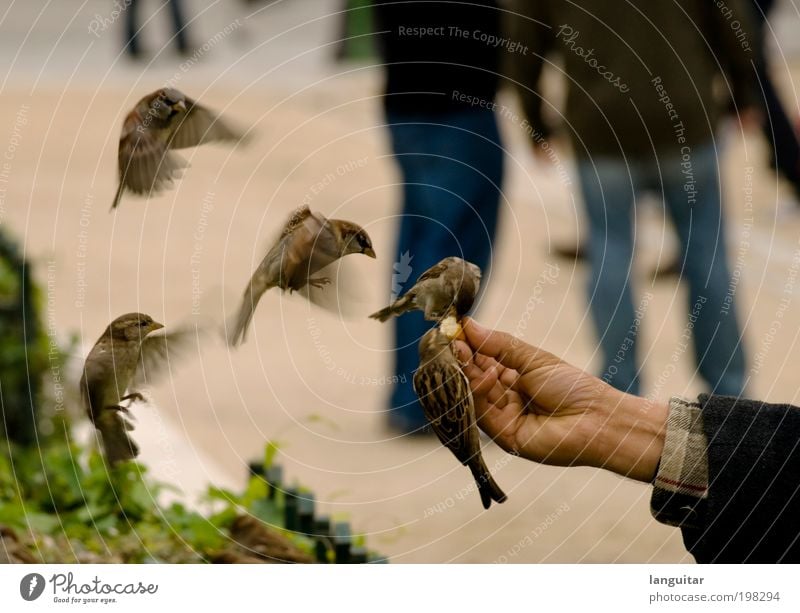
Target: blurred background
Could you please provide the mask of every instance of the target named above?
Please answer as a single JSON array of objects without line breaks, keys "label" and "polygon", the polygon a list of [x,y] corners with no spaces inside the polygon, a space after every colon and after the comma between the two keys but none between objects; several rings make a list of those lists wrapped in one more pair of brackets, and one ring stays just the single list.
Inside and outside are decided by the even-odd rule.
[{"label": "blurred background", "polygon": [[[124,52],[124,10],[108,0],[0,1],[0,230],[28,261],[30,274],[42,286],[42,317],[48,337],[65,346],[75,339],[65,379],[66,410],[82,415],[74,394],[81,361],[109,321],[123,312],[143,311],[169,326],[188,321],[221,321],[236,308],[242,288],[290,211],[303,202],[326,215],[354,220],[370,232],[379,259],[355,258],[343,264],[364,281],[354,318],[320,310],[293,296],[269,292],[259,304],[249,342],[233,353],[213,335],[151,392],[152,402],[135,410],[142,459],[156,475],[192,495],[210,482],[236,487],[245,479],[248,461],[261,456],[265,441],[275,442],[287,478],[314,490],[320,509],[346,517],[370,545],[396,562],[690,562],[678,531],[649,518],[650,487],[589,468],[560,469],[511,458],[486,439],[484,456],[509,500],[483,512],[467,471],[432,437],[406,436],[386,427],[392,372],[390,328],[365,317],[390,300],[401,191],[382,108],[383,76],[364,3],[333,0],[257,2],[186,0],[183,4],[189,39],[182,48],[174,38],[169,7],[158,0],[143,1],[138,9],[143,26],[136,55]],[[580,189],[552,164],[535,157],[518,120],[499,117],[507,153],[498,232],[489,276],[476,316],[485,325],[507,330],[592,372],[599,372],[599,353],[585,297],[586,264],[556,256],[557,246],[575,242],[583,227]],[[731,267],[740,280],[736,298],[748,352],[751,397],[797,404],[798,288],[790,280],[800,249],[800,211],[795,194],[768,168],[765,142],[757,130],[743,133],[723,124],[721,163]],[[173,190],[147,200],[128,198],[114,214],[107,212],[117,184],[116,150],[122,119],[138,99],[167,82],[254,132],[247,148],[205,147],[185,152],[191,166]],[[685,322],[685,289],[670,279],[637,288],[652,295],[639,337],[645,395],[661,399],[704,391],[688,355],[674,361]],[[786,0],[769,15],[771,72],[793,122],[800,116],[795,81],[800,75],[800,11]],[[637,219],[637,271],[644,275],[677,248],[656,207],[644,207]],[[503,88],[497,102],[518,112],[517,99]],[[554,73],[545,78],[556,101],[564,87]],[[408,279],[420,275],[412,259]]]}]

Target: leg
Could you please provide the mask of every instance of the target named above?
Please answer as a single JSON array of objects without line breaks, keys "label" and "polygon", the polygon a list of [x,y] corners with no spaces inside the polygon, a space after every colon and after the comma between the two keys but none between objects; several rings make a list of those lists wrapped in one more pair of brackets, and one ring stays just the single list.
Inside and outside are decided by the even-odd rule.
[{"label": "leg", "polygon": [[169,6],[175,34],[175,38],[178,49],[181,54],[188,54],[191,50],[188,40],[187,32],[187,28],[181,5],[181,0],[167,0]]},{"label": "leg", "polygon": [[131,0],[125,12],[125,25],[126,33],[125,50],[131,57],[135,59],[142,56],[142,51],[139,40],[137,13],[139,0]]},{"label": "leg", "polygon": [[724,239],[724,229],[716,154],[712,145],[694,149],[690,156],[697,194],[694,202],[689,202],[684,187],[686,179],[681,171],[679,158],[667,159],[663,165],[665,198],[679,236],[683,253],[683,270],[689,285],[689,323],[686,330],[691,330],[699,372],[715,394],[738,395],[743,391],[745,379],[745,364],[741,333],[738,325]]},{"label": "leg", "polygon": [[316,288],[321,289],[330,284],[331,282],[330,278],[326,277],[319,277],[315,278],[309,278],[307,283],[311,286]]},{"label": "leg", "polygon": [[766,66],[762,66],[758,71],[758,78],[763,91],[766,113],[764,118],[763,131],[771,147],[772,160],[775,168],[792,186],[795,192],[796,196],[800,197],[800,144],[794,128],[785,111],[772,82]]},{"label": "leg", "polygon": [[633,253],[632,216],[637,177],[624,159],[597,157],[588,160],[583,160],[578,163],[579,176],[589,223],[589,249],[591,272],[588,291],[590,308],[600,343],[603,359],[602,379],[618,389],[635,394],[639,392],[640,383],[636,357],[636,342],[642,313],[635,313],[630,285],[630,279]]},{"label": "leg", "polygon": [[756,0],[757,9],[754,13],[756,17],[756,22],[759,27],[763,46],[760,61],[756,64],[758,80],[763,92],[765,112],[763,131],[771,147],[772,163],[775,168],[792,186],[797,196],[800,197],[800,142],[793,126],[785,111],[782,103],[773,84],[766,59],[768,51],[766,42],[771,33],[766,26],[766,19],[774,4],[771,0]]},{"label": "leg", "polygon": [[[502,151],[497,143],[499,138],[493,113],[468,113],[389,116],[395,154],[403,176],[403,211],[394,270],[393,291],[400,293],[409,287],[423,271],[447,256],[460,255],[486,269],[489,265],[493,238],[496,227],[502,164]],[[419,362],[417,345],[421,337],[431,326],[418,311],[395,319],[395,373],[399,380],[392,392],[390,422],[398,430],[413,431],[427,424],[412,386],[412,378]]]}]

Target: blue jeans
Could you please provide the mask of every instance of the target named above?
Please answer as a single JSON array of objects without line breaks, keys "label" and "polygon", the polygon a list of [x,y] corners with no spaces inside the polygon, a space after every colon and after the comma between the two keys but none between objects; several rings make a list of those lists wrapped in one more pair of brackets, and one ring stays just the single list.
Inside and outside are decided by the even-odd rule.
[{"label": "blue jeans", "polygon": [[635,195],[642,189],[654,189],[662,196],[678,234],[681,250],[681,277],[689,282],[689,318],[685,334],[672,330],[677,351],[689,343],[681,340],[690,329],[698,372],[716,394],[740,395],[745,382],[745,363],[741,336],[730,289],[730,273],[727,265],[717,160],[713,146],[707,145],[690,151],[688,159],[678,155],[660,157],[657,162],[600,156],[579,160],[578,170],[589,221],[591,274],[588,288],[591,313],[600,341],[603,358],[602,378],[617,388],[634,394],[639,393],[640,381],[636,344],[641,317],[647,309],[646,296],[635,309],[630,283],[633,254],[633,231],[632,216]]},{"label": "blue jeans", "polygon": [[[389,112],[387,116],[395,158],[402,173],[403,189],[403,208],[395,263],[393,269],[393,293],[401,294],[410,288],[422,272],[445,257],[457,255],[480,266],[484,272],[484,284],[487,280],[497,222],[503,165],[503,154],[495,114],[485,109],[468,109],[455,112],[430,114]],[[413,374],[418,366],[418,341],[431,326],[417,311],[395,319],[393,324],[395,333],[394,370],[400,382],[392,389],[390,424],[401,430],[411,431],[421,428],[427,423],[412,387]]]}]

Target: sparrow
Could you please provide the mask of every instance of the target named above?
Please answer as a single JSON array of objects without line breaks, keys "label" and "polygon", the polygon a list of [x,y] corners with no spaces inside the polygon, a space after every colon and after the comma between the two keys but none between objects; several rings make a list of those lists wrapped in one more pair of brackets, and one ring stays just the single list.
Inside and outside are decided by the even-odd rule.
[{"label": "sparrow", "polygon": [[243,135],[223,120],[216,114],[175,89],[166,87],[147,95],[137,103],[124,120],[118,150],[119,185],[111,209],[115,209],[119,204],[125,190],[141,195],[160,192],[180,176],[180,171],[187,165],[184,159],[171,151],[216,141],[233,142],[242,140]]},{"label": "sparrow", "polygon": [[493,500],[499,503],[505,502],[507,498],[491,475],[482,457],[479,434],[476,422],[474,402],[468,379],[463,372],[456,356],[452,340],[435,326],[422,337],[419,347],[420,365],[413,378],[413,386],[427,419],[438,438],[462,464],[469,467],[476,482],[484,509],[489,509]]},{"label": "sparrow", "polygon": [[238,545],[239,551],[230,552],[214,562],[235,563],[256,563],[260,562],[275,563],[314,563],[313,558],[296,547],[292,542],[260,520],[250,515],[241,515],[234,520],[230,528],[230,535],[233,542]]},{"label": "sparrow", "polygon": [[229,343],[234,346],[243,342],[256,307],[262,295],[271,288],[278,287],[282,290],[297,291],[309,286],[322,289],[332,281],[326,276],[311,277],[316,273],[345,255],[357,253],[376,258],[370,237],[362,227],[349,221],[325,218],[322,214],[312,212],[307,205],[294,210],[285,224],[277,241],[269,250],[253,274],[243,296],[241,305],[228,337]]},{"label": "sparrow", "polygon": [[[111,466],[123,461],[134,459],[139,453],[138,446],[128,433],[133,429],[133,425],[126,417],[130,416],[129,406],[134,402],[144,400],[144,396],[133,388],[150,381],[165,370],[163,366],[190,336],[188,329],[179,329],[169,334],[150,335],[165,326],[156,322],[148,315],[140,313],[128,313],[117,318],[109,324],[86,358],[80,382],[80,390],[84,406],[88,416],[100,434],[105,457]],[[125,400],[129,402],[128,406],[121,405]]]},{"label": "sparrow", "polygon": [[452,339],[460,333],[460,327],[453,327],[472,307],[480,287],[481,271],[478,266],[457,257],[448,257],[422,273],[413,287],[390,305],[369,316],[385,323],[391,316],[398,316],[414,310],[422,310],[426,320],[443,322],[446,334]]},{"label": "sparrow", "polygon": [[8,526],[0,524],[0,564],[35,564],[40,562],[20,540],[15,532]]}]

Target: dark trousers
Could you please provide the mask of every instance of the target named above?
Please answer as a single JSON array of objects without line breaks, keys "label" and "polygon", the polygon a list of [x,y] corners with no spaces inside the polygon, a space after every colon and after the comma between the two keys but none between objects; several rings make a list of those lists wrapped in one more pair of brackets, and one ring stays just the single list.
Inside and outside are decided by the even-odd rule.
[{"label": "dark trousers", "polygon": [[[766,60],[766,48],[762,52],[762,57],[757,66],[757,74],[764,99],[765,113],[763,131],[771,147],[771,164],[792,186],[797,196],[800,197],[800,146],[795,128],[786,113],[771,79]],[[755,12],[757,22],[761,29],[761,39],[765,45],[770,32],[766,26],[766,18],[773,5],[771,0],[755,0],[758,7]]]},{"label": "dark trousers", "polygon": [[[503,164],[503,154],[495,114],[485,109],[467,109],[452,112],[410,114],[391,112],[387,114],[395,158],[402,174],[403,188],[403,208],[392,285],[392,294],[401,294],[410,288],[422,272],[447,256],[459,256],[480,266],[484,273],[484,286],[489,280],[489,268],[497,223]],[[413,373],[418,366],[418,341],[432,324],[424,320],[421,313],[414,312],[395,319],[395,373],[400,381],[392,391],[390,422],[400,430],[411,431],[423,427],[426,423],[412,386]]]},{"label": "dark trousers", "polygon": [[[139,28],[138,11],[140,0],[130,0],[126,12],[126,50],[132,55],[136,56],[142,53],[138,32]],[[169,8],[175,34],[174,38],[178,48],[181,53],[189,52],[190,47],[187,38],[185,21],[181,5],[180,0],[165,0]]]}]

